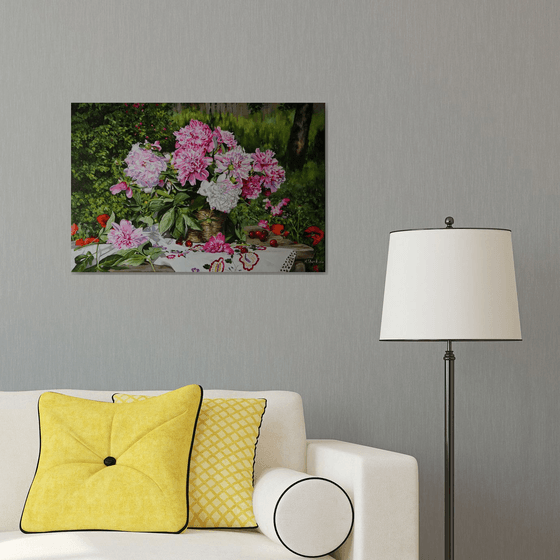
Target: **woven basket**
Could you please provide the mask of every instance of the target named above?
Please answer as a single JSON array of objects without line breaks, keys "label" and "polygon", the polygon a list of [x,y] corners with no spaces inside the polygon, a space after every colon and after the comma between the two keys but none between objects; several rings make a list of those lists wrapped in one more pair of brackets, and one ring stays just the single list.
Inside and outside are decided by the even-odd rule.
[{"label": "woven basket", "polygon": [[214,236],[221,231],[226,219],[226,214],[212,209],[202,209],[196,212],[196,217],[200,223],[202,230],[189,229],[187,239],[195,243],[205,243],[213,236]]}]

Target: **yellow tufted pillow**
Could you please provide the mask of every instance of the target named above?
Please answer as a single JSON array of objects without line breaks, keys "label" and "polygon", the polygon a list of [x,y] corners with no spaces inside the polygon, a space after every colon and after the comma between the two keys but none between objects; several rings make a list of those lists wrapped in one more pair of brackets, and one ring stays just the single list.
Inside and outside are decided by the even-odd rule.
[{"label": "yellow tufted pillow", "polygon": [[[191,461],[189,496],[191,518],[188,524],[188,528],[255,528],[257,524],[253,513],[252,502],[255,451],[262,419],[266,406],[266,399],[242,398],[203,399],[197,427]],[[148,396],[116,394],[113,397],[114,402],[132,402],[148,399]]]},{"label": "yellow tufted pillow", "polygon": [[42,394],[39,400],[39,416],[41,445],[38,465],[25,505],[20,524],[21,531],[27,533],[80,530],[103,530],[178,533],[185,529],[189,519],[188,493],[189,462],[194,433],[202,399],[202,387],[191,385],[143,402],[120,406],[104,402],[92,401],[51,392]]}]

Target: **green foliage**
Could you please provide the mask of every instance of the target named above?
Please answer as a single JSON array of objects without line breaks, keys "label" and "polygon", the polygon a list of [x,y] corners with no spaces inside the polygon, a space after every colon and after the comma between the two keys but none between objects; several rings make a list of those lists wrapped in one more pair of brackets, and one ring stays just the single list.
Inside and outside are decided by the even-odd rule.
[{"label": "green foliage", "polygon": [[99,214],[115,212],[121,218],[131,219],[131,209],[126,207],[121,197],[114,197],[108,189],[122,177],[123,168],[122,163],[134,143],[159,140],[163,150],[173,150],[174,140],[170,124],[171,108],[169,104],[107,103],[81,103],[71,105],[71,165],[72,179],[71,216],[72,222],[78,224],[81,234],[86,237],[97,229],[96,218]]},{"label": "green foliage", "polygon": [[76,256],[75,261],[75,266],[72,271],[75,272],[108,272],[111,270],[122,270],[127,268],[141,265],[146,263],[150,264],[151,268],[155,273],[154,263],[158,258],[164,254],[161,248],[153,246],[151,242],[147,242],[136,248],[124,249],[105,257],[97,262],[97,256],[90,252]]}]

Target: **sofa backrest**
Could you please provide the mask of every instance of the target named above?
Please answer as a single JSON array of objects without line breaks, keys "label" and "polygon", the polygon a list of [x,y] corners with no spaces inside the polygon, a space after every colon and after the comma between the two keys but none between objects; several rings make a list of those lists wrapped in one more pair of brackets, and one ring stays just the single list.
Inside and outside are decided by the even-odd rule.
[{"label": "sofa backrest", "polygon": [[[0,392],[0,531],[15,531],[19,529],[19,522],[25,501],[37,466],[39,446],[38,398],[44,391]],[[306,438],[302,399],[297,393],[282,391],[261,391],[249,392],[222,390],[204,390],[204,398],[264,398],[268,400],[259,436],[255,461],[255,481],[264,469],[272,467],[283,467],[305,472]],[[113,393],[118,392],[139,395],[156,396],[166,391],[149,391],[127,390],[109,391],[53,390],[57,392],[92,400],[111,402]]]}]

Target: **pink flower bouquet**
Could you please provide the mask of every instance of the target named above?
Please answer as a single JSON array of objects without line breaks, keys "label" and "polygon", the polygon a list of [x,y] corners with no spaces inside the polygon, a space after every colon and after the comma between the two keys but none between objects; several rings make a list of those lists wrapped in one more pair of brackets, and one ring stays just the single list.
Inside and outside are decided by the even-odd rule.
[{"label": "pink flower bouquet", "polygon": [[276,191],[285,182],[285,172],[270,149],[263,152],[257,148],[254,153],[248,153],[240,146],[232,133],[217,127],[213,130],[208,124],[192,119],[188,125],[173,133],[175,137],[175,150],[168,154],[162,154],[159,142],[134,144],[124,162],[126,166],[119,181],[109,189],[114,196],[124,196],[137,214],[133,221],[137,226],[158,224],[160,234],[168,234],[175,238],[185,237],[188,229],[201,229],[196,216],[196,210],[211,209],[228,214],[241,203],[246,203],[257,198],[266,190],[267,195]]}]

